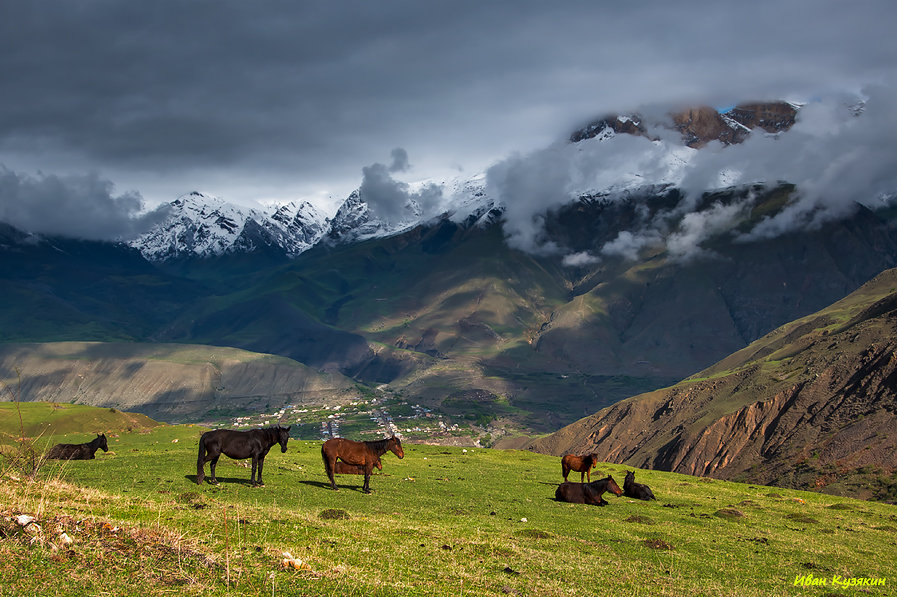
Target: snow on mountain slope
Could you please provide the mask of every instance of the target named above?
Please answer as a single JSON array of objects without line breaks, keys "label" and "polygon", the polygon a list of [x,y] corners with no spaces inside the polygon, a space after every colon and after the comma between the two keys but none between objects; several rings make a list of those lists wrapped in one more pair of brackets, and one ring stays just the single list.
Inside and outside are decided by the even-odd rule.
[{"label": "snow on mountain slope", "polygon": [[[394,235],[435,219],[445,218],[468,226],[501,219],[509,239],[534,233],[542,214],[577,199],[623,196],[633,192],[679,186],[692,176],[699,153],[718,153],[721,147],[742,144],[754,131],[762,135],[779,135],[793,126],[800,106],[784,102],[740,104],[722,113],[705,106],[693,107],[650,120],[638,114],[603,117],[574,132],[568,139],[526,156],[513,156],[472,177],[460,176],[450,180],[429,180],[407,183],[393,178],[393,172],[379,163],[365,169],[362,185],[348,196],[332,218],[327,218],[308,203],[284,205],[268,210],[237,207],[214,197],[193,192],[171,203],[173,212],[166,222],[131,243],[151,260],[220,255],[229,252],[253,251],[269,247],[294,257],[320,242],[341,244]],[[715,188],[758,182],[745,180],[739,168],[723,165],[714,179],[700,182]],[[709,144],[716,149],[702,149]]]},{"label": "snow on mountain slope", "polygon": [[265,247],[279,248],[287,255],[296,255],[313,246],[324,233],[326,218],[310,204],[304,203],[298,206],[293,203],[278,207],[270,214],[261,210],[240,207],[226,202],[216,197],[193,191],[171,203],[172,212],[169,218],[159,226],[129,243],[148,259],[158,261],[188,257],[209,257],[231,252],[248,252]]}]

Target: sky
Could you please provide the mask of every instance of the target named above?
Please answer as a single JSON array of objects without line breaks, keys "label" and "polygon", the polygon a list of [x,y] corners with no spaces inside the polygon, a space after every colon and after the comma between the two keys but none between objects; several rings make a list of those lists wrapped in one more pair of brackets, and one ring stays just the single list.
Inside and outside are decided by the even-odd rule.
[{"label": "sky", "polygon": [[[893,34],[897,5],[889,1],[806,0],[593,2],[372,1],[172,1],[4,1],[0,19],[0,220],[93,238],[134,235],[163,216],[159,206],[195,189],[241,205],[308,200],[330,215],[353,189],[365,184],[387,198],[390,186],[430,179],[432,200],[439,199],[439,181],[530,161],[594,117],[650,106],[729,105],[752,100],[788,99],[802,101],[858,95],[897,83],[897,43]],[[697,184],[704,170],[697,168],[688,178]],[[892,102],[895,93],[877,95]]]}]

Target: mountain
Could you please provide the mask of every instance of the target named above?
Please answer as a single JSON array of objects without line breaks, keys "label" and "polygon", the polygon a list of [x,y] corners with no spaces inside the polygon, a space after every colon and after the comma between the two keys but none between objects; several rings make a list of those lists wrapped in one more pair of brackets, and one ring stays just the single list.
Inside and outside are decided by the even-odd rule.
[{"label": "mountain", "polygon": [[[708,106],[696,106],[671,112],[658,122],[649,123],[653,126],[676,130],[681,134],[682,142],[689,147],[700,148],[712,141],[718,141],[725,145],[741,143],[755,130],[759,129],[767,133],[778,133],[789,130],[795,123],[800,106],[789,102],[774,101],[743,103],[723,112]],[[618,134],[652,137],[646,118],[639,114],[604,116],[573,132],[569,140],[574,143],[595,138],[606,140]]]},{"label": "mountain", "polygon": [[[267,211],[236,206],[209,195],[193,192],[179,198],[170,204],[170,215],[163,223],[129,243],[151,261],[170,261],[221,256],[225,254],[258,252],[275,257],[292,258],[318,244],[350,243],[396,235],[440,219],[471,223],[493,212],[496,218],[506,210],[505,200],[490,189],[484,174],[468,178],[460,177],[447,181],[425,181],[409,184],[393,180],[386,169],[365,168],[365,179],[360,188],[350,194],[332,217],[327,217],[309,203],[282,205]],[[656,142],[655,152],[666,166],[647,179],[633,164],[633,172],[615,172],[613,176],[587,176],[566,190],[568,201],[631,192],[642,194],[678,184],[695,150],[714,140],[727,145],[741,143],[754,131],[775,135],[788,131],[795,122],[800,106],[785,102],[756,102],[741,104],[722,113],[704,105],[671,112],[650,121],[639,114],[603,117],[572,133],[569,144],[553,148],[554,159],[574,163],[583,144],[611,142],[616,135],[644,136]],[[657,135],[664,130],[679,132],[681,143],[662,143]]]},{"label": "mountain", "polygon": [[149,232],[130,242],[131,246],[137,249],[150,261],[163,261],[181,258],[205,258],[229,253],[274,252],[288,257],[297,255],[315,244],[325,233],[326,218],[307,201],[299,205],[291,203],[277,207],[269,213],[254,209],[242,208],[225,202],[215,197],[192,191],[170,203],[171,213],[167,219]]},{"label": "mountain", "polygon": [[602,461],[710,477],[879,498],[892,494],[897,484],[897,356],[897,270],[889,269],[832,306],[782,326],[714,365],[673,386],[624,400],[529,444],[529,449],[552,454],[596,452]]},{"label": "mountain", "polygon": [[[547,433],[627,397],[669,385],[741,349],[778,326],[826,307],[897,262],[897,212],[857,192],[856,202],[831,217],[769,235],[749,235],[761,225],[792,211],[803,195],[794,185],[777,181],[724,186],[699,193],[681,191],[682,168],[706,149],[687,146],[691,137],[720,140],[720,125],[735,131],[755,125],[757,133],[787,136],[795,106],[780,104],[744,105],[715,116],[702,107],[667,116],[663,139],[639,138],[657,133],[657,124],[617,118],[610,131],[509,160],[476,177],[410,184],[394,180],[386,167],[365,169],[365,181],[329,220],[306,205],[251,211],[196,193],[176,200],[166,225],[128,245],[39,237],[9,228],[0,229],[0,273],[9,291],[0,295],[0,342],[86,341],[205,344],[283,356],[319,371],[343,374],[364,385],[385,385],[430,407],[512,429]],[[651,153],[650,176],[630,156]]]}]

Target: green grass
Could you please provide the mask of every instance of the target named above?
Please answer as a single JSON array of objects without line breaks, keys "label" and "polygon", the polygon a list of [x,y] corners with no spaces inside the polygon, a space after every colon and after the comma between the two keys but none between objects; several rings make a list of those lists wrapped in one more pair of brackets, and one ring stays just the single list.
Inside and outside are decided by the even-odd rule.
[{"label": "green grass", "polygon": [[[629,595],[785,595],[830,594],[832,576],[886,578],[887,585],[870,589],[876,595],[894,593],[893,562],[897,560],[897,507],[799,491],[702,479],[663,472],[637,471],[637,479],[651,486],[659,501],[646,503],[610,496],[607,508],[554,502],[554,489],[561,479],[558,458],[525,452],[407,445],[403,461],[390,454],[383,456],[383,472],[372,477],[373,495],[361,494],[361,476],[338,475],[339,492],[327,488],[318,442],[293,440],[286,455],[274,450],[266,459],[265,488],[249,488],[247,464],[222,458],[218,467],[219,486],[194,484],[197,439],[203,429],[190,426],[163,426],[147,431],[123,431],[110,438],[110,454],[97,453],[97,461],[47,462],[37,483],[6,472],[0,483],[0,594],[35,594],[462,595],[582,595],[623,593]],[[22,513],[36,515],[43,534],[36,541],[9,519]],[[829,580],[829,592],[794,586],[795,578],[808,574]],[[281,564],[284,550],[305,562],[311,570],[284,569]],[[601,464],[598,469],[622,482],[625,467]],[[60,529],[75,539],[71,547],[53,550]]]},{"label": "green grass", "polygon": [[34,402],[30,403],[0,402],[0,443],[8,443],[20,437],[23,431],[26,437],[39,439],[45,442],[56,439],[59,444],[58,437],[67,434],[73,434],[68,443],[80,443],[92,440],[96,433],[132,430],[143,430],[158,426],[157,422],[143,415],[123,412],[113,408],[101,408],[75,404]]}]

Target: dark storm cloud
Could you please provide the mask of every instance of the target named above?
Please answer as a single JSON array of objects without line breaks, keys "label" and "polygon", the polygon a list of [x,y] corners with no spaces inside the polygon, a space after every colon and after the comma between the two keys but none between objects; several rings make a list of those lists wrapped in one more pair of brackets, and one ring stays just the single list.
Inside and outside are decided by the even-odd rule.
[{"label": "dark storm cloud", "polygon": [[113,184],[94,174],[64,177],[39,175],[34,177],[12,171],[0,165],[0,222],[6,222],[24,231],[47,235],[58,235],[96,240],[128,240],[144,232],[167,216],[168,208],[164,205],[149,212],[143,211],[143,201],[139,194],[132,192],[114,195]]},{"label": "dark storm cloud", "polygon": [[405,220],[431,217],[437,215],[442,206],[443,195],[441,186],[428,183],[416,191],[412,191],[407,183],[393,179],[391,173],[408,169],[408,154],[403,148],[396,148],[391,153],[394,163],[389,167],[381,163],[375,163],[362,169],[363,176],[359,191],[360,197],[368,206],[374,216],[393,226]]},{"label": "dark storm cloud", "polygon": [[0,20],[0,162],[20,172],[99,172],[123,188],[137,188],[151,202],[172,200],[177,194],[199,187],[231,200],[315,195],[339,201],[358,185],[358,167],[373,163],[391,147],[401,146],[414,156],[416,176],[437,176],[457,165],[472,173],[516,151],[527,153],[569,133],[571,128],[601,113],[626,110],[647,103],[701,102],[719,105],[750,99],[807,97],[837,89],[856,90],[893,72],[897,57],[891,29],[897,12],[893,3],[880,0],[858,3],[831,0],[761,1],[749,4],[697,1],[624,3],[572,2],[414,2],[409,0],[322,2],[173,1],[138,2],[49,0],[5,3]]}]

